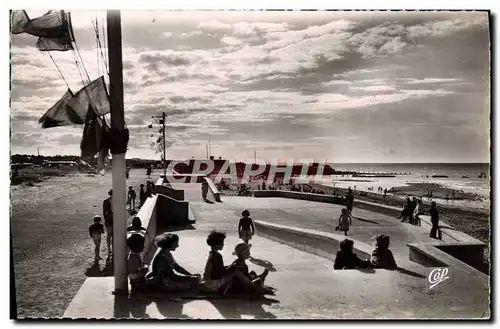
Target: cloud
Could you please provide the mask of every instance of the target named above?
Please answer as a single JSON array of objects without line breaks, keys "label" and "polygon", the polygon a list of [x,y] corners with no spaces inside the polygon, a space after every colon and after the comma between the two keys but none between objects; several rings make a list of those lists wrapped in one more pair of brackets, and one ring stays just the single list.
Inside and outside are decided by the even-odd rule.
[{"label": "cloud", "polygon": [[321,83],[325,86],[338,85],[351,85],[352,83],[352,81],[344,80],[332,80],[330,81]]},{"label": "cloud", "polygon": [[[408,127],[417,127],[410,122],[424,122],[431,110],[435,118],[446,120],[449,115],[443,104],[452,104],[463,120],[461,124],[480,129],[478,122],[488,122],[487,99],[489,74],[483,65],[473,61],[477,55],[484,59],[488,49],[487,15],[452,13],[440,16],[418,13],[385,15],[380,13],[360,14],[345,14],[338,12],[294,15],[261,13],[241,16],[237,13],[196,15],[155,13],[156,23],[152,24],[147,14],[143,23],[129,23],[140,18],[124,20],[124,77],[126,120],[132,131],[131,152],[140,148],[146,155],[151,131],[146,128],[151,116],[165,111],[169,117],[169,136],[174,142],[171,155],[187,154],[199,148],[203,156],[207,133],[213,133],[227,148],[227,153],[237,155],[254,146],[274,152],[292,152],[272,147],[278,145],[309,154],[317,153],[357,157],[364,152],[382,161],[391,159],[393,152],[360,151],[366,141],[373,142],[374,150],[393,150],[401,158],[405,151],[391,140],[381,142],[380,135],[373,126],[367,129],[368,122],[376,121],[386,130],[391,120],[405,120]],[[29,135],[40,131],[35,121],[62,96],[67,88],[49,57],[33,48],[33,39],[25,40],[14,36],[11,51],[12,78],[11,103],[12,132],[21,134],[37,145],[50,141],[59,145],[54,136],[74,133],[78,137],[82,127],[41,132],[41,136]],[[77,39],[82,41],[81,53],[90,76],[98,77],[95,44],[85,46],[86,39],[93,40],[92,27],[81,24],[76,30]],[[77,91],[82,84],[71,52],[52,54],[72,90]],[[477,103],[482,112],[474,116],[463,109]],[[11,145],[29,148],[17,134]],[[293,140],[318,137],[294,146]],[[348,135],[348,128],[360,131],[359,136]],[[462,95],[474,97],[474,102],[464,101]],[[314,141],[321,144],[324,150],[312,145]],[[336,138],[337,133],[344,136],[343,142]],[[476,142],[476,150],[484,149]],[[384,117],[388,123],[376,120]],[[100,73],[104,72],[101,59]],[[328,146],[328,136],[333,136]],[[349,145],[346,149],[341,142]]]},{"label": "cloud", "polygon": [[224,31],[229,30],[233,27],[229,24],[215,20],[209,20],[211,21],[200,22],[198,26],[198,28],[211,31]]},{"label": "cloud", "polygon": [[161,34],[162,38],[166,39],[170,39],[173,35],[173,33],[171,32],[165,32]]},{"label": "cloud", "polygon": [[422,79],[409,79],[404,83],[411,84],[425,84],[444,83],[448,83],[461,82],[461,79],[451,78],[426,78]]},{"label": "cloud", "polygon": [[225,44],[232,46],[236,46],[242,44],[242,43],[239,39],[232,37],[225,37],[221,39],[221,43],[222,42]]},{"label": "cloud", "polygon": [[189,58],[189,54],[177,53],[171,52],[167,53],[156,51],[152,51],[148,52],[144,52],[140,54],[139,58],[139,62],[149,65],[153,70],[158,71],[160,65],[185,66],[190,64],[193,59]]},{"label": "cloud", "polygon": [[369,92],[384,92],[395,91],[395,88],[391,86],[364,86],[360,87],[356,86],[358,87],[351,87],[351,89],[356,90],[364,91]]}]

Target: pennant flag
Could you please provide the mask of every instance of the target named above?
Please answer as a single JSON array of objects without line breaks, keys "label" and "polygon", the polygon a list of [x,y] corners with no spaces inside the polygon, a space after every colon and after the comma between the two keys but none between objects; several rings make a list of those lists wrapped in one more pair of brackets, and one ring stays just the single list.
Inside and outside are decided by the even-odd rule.
[{"label": "pennant flag", "polygon": [[72,50],[73,48],[69,35],[66,35],[66,36],[54,38],[48,38],[44,37],[39,39],[36,45],[37,48],[41,51],[63,51]]},{"label": "pennant flag", "polygon": [[81,158],[87,161],[91,161],[97,153],[100,153],[103,148],[103,137],[105,133],[109,128],[104,120],[96,116],[95,112],[91,105],[89,105],[82,139],[80,147],[81,149]]},{"label": "pennant flag", "polygon": [[67,91],[58,102],[54,105],[39,119],[39,123],[41,123],[44,129],[48,128],[71,125],[79,124],[83,124],[85,121],[86,112],[77,112],[71,108],[67,106],[68,102],[74,97],[70,89],[67,90]]},{"label": "pennant flag", "polygon": [[28,23],[30,20],[25,10],[13,10],[11,14],[11,32],[14,34],[19,34],[25,32],[26,32],[26,27]]},{"label": "pennant flag", "polygon": [[101,77],[95,80],[86,86],[76,93],[74,97],[68,102],[67,106],[71,107],[76,113],[86,113],[91,104],[97,116],[101,116],[106,114],[110,112],[110,107],[108,94],[103,75]]},{"label": "pennant flag", "polygon": [[11,14],[11,32],[14,34],[26,33],[39,37],[36,47],[40,50],[44,51],[55,50],[64,51],[74,49],[71,43],[74,39],[70,22],[70,15],[62,10],[60,11],[55,11],[51,10],[44,15],[34,19],[30,19],[25,10],[14,10]]}]

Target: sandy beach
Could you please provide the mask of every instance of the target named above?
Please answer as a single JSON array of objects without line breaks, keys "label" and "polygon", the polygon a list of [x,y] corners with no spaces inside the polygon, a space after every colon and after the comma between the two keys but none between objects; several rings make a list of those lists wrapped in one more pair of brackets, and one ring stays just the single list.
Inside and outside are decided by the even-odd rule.
[{"label": "sandy beach", "polygon": [[[11,228],[14,253],[14,266],[18,317],[55,317],[62,316],[63,312],[86,278],[86,273],[93,263],[93,244],[88,235],[88,229],[94,215],[102,213],[102,202],[107,196],[107,192],[111,187],[111,173],[104,176],[73,175],[60,177],[53,177],[30,187],[22,184],[11,187]],[[127,183],[138,192],[139,184],[148,180],[144,170],[133,170]],[[107,252],[104,235],[101,247],[101,255],[104,259]],[[106,264],[103,259],[100,264],[102,270]]]}]

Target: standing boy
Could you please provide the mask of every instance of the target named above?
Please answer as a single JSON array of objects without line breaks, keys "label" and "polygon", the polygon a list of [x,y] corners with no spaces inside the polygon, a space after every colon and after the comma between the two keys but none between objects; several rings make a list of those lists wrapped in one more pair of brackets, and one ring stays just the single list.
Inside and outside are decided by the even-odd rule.
[{"label": "standing boy", "polygon": [[95,260],[99,260],[103,259],[99,256],[100,250],[101,240],[101,236],[104,232],[104,228],[102,224],[101,223],[101,217],[97,215],[93,218],[94,223],[93,224],[89,226],[89,233],[95,245]]}]

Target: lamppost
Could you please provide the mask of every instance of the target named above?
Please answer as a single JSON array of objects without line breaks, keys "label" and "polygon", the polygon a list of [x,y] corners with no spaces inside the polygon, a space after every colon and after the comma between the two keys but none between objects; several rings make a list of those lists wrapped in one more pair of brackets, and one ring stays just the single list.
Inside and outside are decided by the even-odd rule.
[{"label": "lamppost", "polygon": [[[160,133],[162,133],[161,142],[162,140],[162,149],[163,153],[162,158],[164,172],[164,176],[163,177],[165,181],[166,177],[166,170],[167,166],[166,153],[166,143],[165,132],[166,118],[167,116],[165,112],[162,112],[162,115],[156,116],[152,116],[152,118],[155,122],[157,124],[160,126]],[[147,128],[153,128],[153,124],[149,124]],[[156,145],[158,142],[157,140]]]}]

